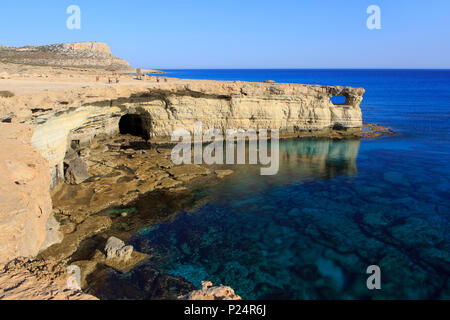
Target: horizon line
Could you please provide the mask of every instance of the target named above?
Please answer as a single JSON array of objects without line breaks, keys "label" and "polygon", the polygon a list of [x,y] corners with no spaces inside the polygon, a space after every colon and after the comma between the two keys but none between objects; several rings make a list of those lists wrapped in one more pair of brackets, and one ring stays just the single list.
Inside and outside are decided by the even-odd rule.
[{"label": "horizon line", "polygon": [[450,67],[448,68],[420,68],[416,67],[412,68],[357,68],[335,68],[331,67],[317,68],[225,68],[203,67],[199,68],[195,67],[193,68],[187,67],[183,67],[176,68],[172,67],[168,68],[148,67],[145,67],[145,69],[160,70],[433,70],[446,71],[450,71]]}]

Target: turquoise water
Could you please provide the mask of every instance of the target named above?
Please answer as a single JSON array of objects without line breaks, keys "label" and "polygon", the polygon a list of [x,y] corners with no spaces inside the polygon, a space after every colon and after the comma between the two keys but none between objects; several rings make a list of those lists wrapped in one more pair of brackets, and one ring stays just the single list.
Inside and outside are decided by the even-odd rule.
[{"label": "turquoise water", "polygon": [[[149,251],[148,247],[139,247],[143,239],[150,244],[153,257],[149,263],[172,275],[180,275],[198,286],[203,279],[233,287],[238,294],[247,299],[418,299],[449,298],[450,252],[449,232],[450,204],[450,71],[349,70],[170,70],[169,76],[206,79],[292,82],[365,87],[367,91],[362,106],[365,122],[386,125],[397,131],[398,135],[372,140],[333,141],[329,140],[291,140],[280,143],[280,170],[277,176],[259,176],[259,167],[247,166],[234,167],[239,172],[206,191],[212,200],[192,213],[182,212],[173,221],[154,226],[135,235],[132,241],[138,250]],[[368,290],[366,286],[366,268],[370,265],[380,265],[382,290]]]}]

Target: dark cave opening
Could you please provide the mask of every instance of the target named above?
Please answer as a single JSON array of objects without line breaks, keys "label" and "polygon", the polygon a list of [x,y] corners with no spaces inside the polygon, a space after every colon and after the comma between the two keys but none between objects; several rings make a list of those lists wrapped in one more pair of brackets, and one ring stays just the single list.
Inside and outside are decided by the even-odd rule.
[{"label": "dark cave opening", "polygon": [[145,129],[144,131],[144,120],[141,115],[135,114],[127,114],[123,116],[122,116],[119,122],[119,128],[120,134],[128,134],[144,138],[145,140],[148,135],[146,131]]}]

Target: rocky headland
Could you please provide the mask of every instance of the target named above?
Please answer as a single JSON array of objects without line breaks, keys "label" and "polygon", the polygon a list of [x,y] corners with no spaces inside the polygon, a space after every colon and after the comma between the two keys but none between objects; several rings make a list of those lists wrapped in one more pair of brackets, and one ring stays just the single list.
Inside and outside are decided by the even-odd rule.
[{"label": "rocky headland", "polygon": [[[194,121],[202,121],[204,131],[210,128],[279,129],[281,136],[287,138],[320,137],[337,139],[352,138],[370,138],[393,133],[383,126],[363,124],[360,106],[365,90],[361,88],[290,84],[190,80],[147,76],[137,79],[128,63],[112,55],[108,47],[99,43],[86,43],[20,48],[0,47],[0,139],[3,149],[0,159],[0,170],[2,177],[0,196],[0,263],[6,263],[18,257],[40,258],[44,261],[64,261],[81,267],[83,288],[97,286],[108,267],[123,272],[146,257],[136,252],[131,260],[111,262],[107,247],[110,238],[128,239],[131,230],[167,219],[184,205],[192,206],[195,202],[189,188],[196,183],[213,183],[233,173],[225,167],[209,167],[202,165],[174,166],[170,160],[170,149],[165,147],[173,131],[181,127],[193,131]],[[162,294],[161,288],[180,287],[179,294],[185,296],[195,289],[190,284],[157,271],[138,268],[132,272],[154,275],[154,288],[144,298],[177,298],[176,292]],[[144,214],[131,215],[128,208],[141,197],[147,197],[156,203],[153,210]],[[189,297],[220,294],[207,286]],[[338,95],[345,96],[345,104],[333,104],[330,99]],[[9,279],[6,272],[6,265],[0,279]],[[124,242],[120,249],[127,247]]]},{"label": "rocky headland", "polygon": [[81,43],[70,43],[39,46],[27,46],[18,48],[6,46],[0,46],[0,62],[19,65],[59,67],[82,68],[92,68],[106,70],[114,70],[120,72],[135,72],[128,62],[113,55],[108,45],[104,43],[94,42],[83,42]]}]

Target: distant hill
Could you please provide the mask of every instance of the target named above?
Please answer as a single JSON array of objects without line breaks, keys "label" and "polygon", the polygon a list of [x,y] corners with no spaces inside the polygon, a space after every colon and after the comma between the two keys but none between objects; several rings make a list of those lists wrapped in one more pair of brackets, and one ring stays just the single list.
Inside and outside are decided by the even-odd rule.
[{"label": "distant hill", "polygon": [[18,48],[6,46],[0,46],[0,62],[41,66],[64,67],[87,68],[96,68],[110,70],[114,70],[122,72],[131,72],[135,71],[128,62],[113,55],[109,47],[106,43],[92,42],[84,42],[80,43],[70,43],[39,46],[27,46]]}]

